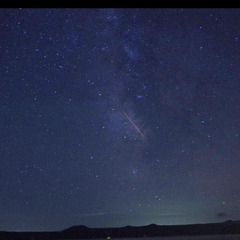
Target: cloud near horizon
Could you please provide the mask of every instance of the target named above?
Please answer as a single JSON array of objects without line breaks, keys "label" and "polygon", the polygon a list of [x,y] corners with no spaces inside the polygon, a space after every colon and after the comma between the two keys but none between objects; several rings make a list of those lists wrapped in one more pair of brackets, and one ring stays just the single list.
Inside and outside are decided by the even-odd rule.
[{"label": "cloud near horizon", "polygon": [[223,218],[231,216],[227,213],[225,212],[224,212],[220,212],[215,215],[219,218]]},{"label": "cloud near horizon", "polygon": [[133,217],[146,218],[151,218],[168,217],[174,217],[185,216],[185,214],[179,213],[171,213],[153,214],[144,214],[130,213],[112,212],[97,212],[95,213],[88,213],[80,215],[80,217],[92,217],[107,216],[116,218],[119,217],[125,217],[129,218]]}]

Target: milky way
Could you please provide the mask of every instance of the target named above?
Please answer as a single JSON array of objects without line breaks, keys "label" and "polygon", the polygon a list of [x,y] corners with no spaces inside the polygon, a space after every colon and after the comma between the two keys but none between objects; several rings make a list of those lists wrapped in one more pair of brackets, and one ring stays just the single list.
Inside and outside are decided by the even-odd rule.
[{"label": "milky way", "polygon": [[1,9],[0,26],[1,75],[0,88],[0,152],[1,156],[0,181],[1,196],[0,201],[0,230],[17,230],[56,231],[75,225],[85,225],[89,227],[119,227],[128,225],[205,223],[239,219],[240,191],[238,185],[240,178],[239,150],[240,104],[239,58],[240,54],[240,9],[133,9],[23,9],[17,9]]}]

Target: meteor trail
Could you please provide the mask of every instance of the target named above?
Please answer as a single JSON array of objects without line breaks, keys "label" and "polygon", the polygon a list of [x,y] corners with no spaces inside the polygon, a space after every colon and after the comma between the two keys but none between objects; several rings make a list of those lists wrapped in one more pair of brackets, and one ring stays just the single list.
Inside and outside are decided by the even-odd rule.
[{"label": "meteor trail", "polygon": [[127,114],[123,111],[124,114],[130,122],[141,135],[143,137],[144,136],[142,132],[140,130],[130,118]]}]

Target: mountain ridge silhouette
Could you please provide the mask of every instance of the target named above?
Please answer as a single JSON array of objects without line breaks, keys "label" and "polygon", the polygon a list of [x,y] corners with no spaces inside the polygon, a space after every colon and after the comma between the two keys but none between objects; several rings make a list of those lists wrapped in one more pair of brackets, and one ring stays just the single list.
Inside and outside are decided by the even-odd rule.
[{"label": "mountain ridge silhouette", "polygon": [[61,231],[47,232],[16,232],[0,231],[0,239],[17,240],[37,240],[78,239],[97,239],[101,238],[105,239],[116,238],[131,238],[152,237],[175,236],[185,236],[189,235],[194,236],[207,235],[236,234],[240,234],[240,221],[229,220],[219,223],[205,223],[199,224],[177,225],[163,225],[151,224],[143,226],[126,226],[122,227],[102,228],[90,228],[84,225],[74,226],[65,229]]}]

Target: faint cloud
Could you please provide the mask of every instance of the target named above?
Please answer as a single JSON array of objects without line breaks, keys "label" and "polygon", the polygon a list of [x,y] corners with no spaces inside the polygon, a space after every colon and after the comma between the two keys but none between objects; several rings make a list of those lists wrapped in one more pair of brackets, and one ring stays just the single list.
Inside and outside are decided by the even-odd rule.
[{"label": "faint cloud", "polygon": [[122,213],[114,212],[98,212],[94,213],[90,213],[82,214],[81,217],[91,217],[106,216],[111,216],[122,215]]},{"label": "faint cloud", "polygon": [[224,212],[220,212],[215,215],[219,218],[222,218],[229,217],[229,214],[228,214]]}]

